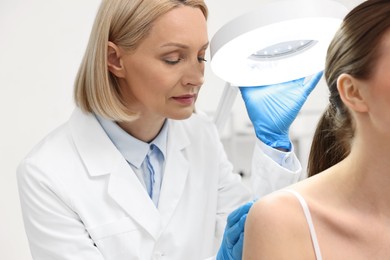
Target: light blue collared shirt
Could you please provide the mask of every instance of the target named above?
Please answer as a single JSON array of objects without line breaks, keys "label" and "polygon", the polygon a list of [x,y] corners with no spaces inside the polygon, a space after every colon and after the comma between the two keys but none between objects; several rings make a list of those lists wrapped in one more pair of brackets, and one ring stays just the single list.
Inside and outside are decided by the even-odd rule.
[{"label": "light blue collared shirt", "polygon": [[[119,125],[112,121],[108,120],[96,115],[96,117],[102,127],[108,136],[127,161],[146,190],[157,208],[159,199],[165,163],[167,142],[168,127],[166,121],[164,124],[160,132],[152,142],[147,143],[135,138],[122,129]],[[151,164],[153,169],[149,169]]]}]

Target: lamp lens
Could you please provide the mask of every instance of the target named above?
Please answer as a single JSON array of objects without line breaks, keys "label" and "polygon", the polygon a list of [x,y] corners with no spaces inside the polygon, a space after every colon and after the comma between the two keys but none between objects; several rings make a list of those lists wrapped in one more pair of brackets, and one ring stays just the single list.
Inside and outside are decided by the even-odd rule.
[{"label": "lamp lens", "polygon": [[288,41],[275,44],[259,50],[252,54],[249,58],[255,60],[265,60],[285,58],[287,56],[291,56],[305,51],[315,45],[319,41],[311,40],[298,40],[296,41]]}]

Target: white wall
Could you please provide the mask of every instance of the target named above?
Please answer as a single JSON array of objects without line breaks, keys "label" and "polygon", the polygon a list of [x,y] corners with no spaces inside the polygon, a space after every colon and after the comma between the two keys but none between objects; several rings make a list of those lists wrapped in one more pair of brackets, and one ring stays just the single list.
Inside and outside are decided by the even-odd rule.
[{"label": "white wall", "polygon": [[0,259],[21,260],[31,260],[22,222],[18,198],[15,174],[16,165],[37,141],[67,118],[73,107],[72,94],[73,79],[83,54],[91,25],[99,0],[36,0],[32,1],[22,0],[0,0],[0,7],[0,111],[1,115],[0,144]]},{"label": "white wall", "polygon": [[[99,0],[36,0],[32,1],[22,0],[1,0],[0,5],[0,104],[1,122],[0,135],[0,259],[30,260],[29,252],[21,217],[15,177],[15,170],[18,163],[35,144],[50,131],[67,119],[73,109],[72,92],[73,80],[84,51]],[[265,0],[206,0],[210,8],[209,31],[210,38],[224,23],[240,14],[249,11]],[[225,83],[216,77],[207,66],[206,71],[206,82],[198,102],[198,108],[211,113],[216,110]],[[322,82],[314,91],[304,108],[308,110],[321,110],[326,101],[326,88]],[[237,98],[233,111],[235,129],[247,131],[247,119],[245,109],[240,98]],[[351,7],[362,1],[358,0],[342,0],[347,6]],[[306,131],[312,125],[317,115],[308,122],[304,122]],[[306,143],[301,150],[308,146],[310,137]],[[307,136],[311,134],[309,129]]]}]

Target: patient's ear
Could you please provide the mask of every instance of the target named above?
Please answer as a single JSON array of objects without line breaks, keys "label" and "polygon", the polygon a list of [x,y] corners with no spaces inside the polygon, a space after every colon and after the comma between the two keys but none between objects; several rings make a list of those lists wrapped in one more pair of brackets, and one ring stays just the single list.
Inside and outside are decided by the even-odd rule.
[{"label": "patient's ear", "polygon": [[366,101],[363,88],[362,90],[362,82],[356,79],[348,74],[341,74],[338,78],[337,82],[337,86],[340,97],[346,106],[350,109],[359,112],[364,112],[368,111],[368,107]]},{"label": "patient's ear", "polygon": [[117,77],[119,78],[123,78],[124,76],[124,70],[123,63],[121,57],[121,49],[115,44],[110,41],[108,42],[107,51],[107,62],[108,70],[112,73]]}]

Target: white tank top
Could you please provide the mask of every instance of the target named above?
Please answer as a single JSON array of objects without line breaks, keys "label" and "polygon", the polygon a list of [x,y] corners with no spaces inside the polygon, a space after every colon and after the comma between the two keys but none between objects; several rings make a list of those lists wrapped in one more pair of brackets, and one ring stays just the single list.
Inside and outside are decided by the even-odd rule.
[{"label": "white tank top", "polygon": [[309,208],[306,202],[302,196],[296,191],[288,189],[283,190],[294,195],[298,200],[301,205],[304,212],[305,217],[308,224],[312,242],[315,254],[317,260],[322,260],[321,252],[320,249],[317,237],[313,223]]}]

